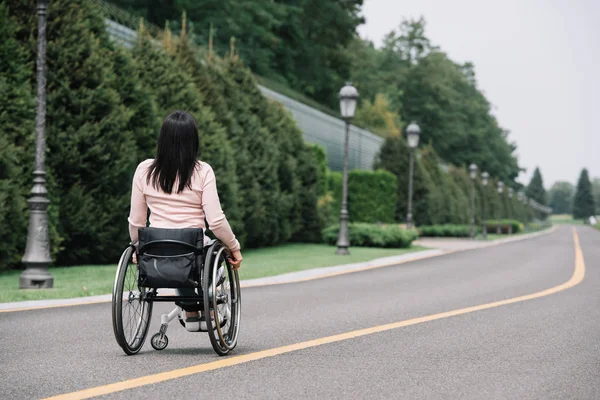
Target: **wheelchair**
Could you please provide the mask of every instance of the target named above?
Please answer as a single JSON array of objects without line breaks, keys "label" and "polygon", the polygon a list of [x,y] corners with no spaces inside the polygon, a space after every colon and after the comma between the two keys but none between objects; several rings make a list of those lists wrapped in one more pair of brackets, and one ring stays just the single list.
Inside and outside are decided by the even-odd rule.
[{"label": "wheelchair", "polygon": [[[204,232],[198,228],[174,229],[150,228],[140,228],[137,255],[137,264],[133,264],[133,255],[137,248],[131,243],[123,252],[118,264],[112,295],[112,322],[116,341],[127,355],[137,354],[144,345],[150,326],[152,316],[153,304],[157,302],[175,302],[176,306],[170,313],[161,315],[161,323],[159,331],[151,337],[151,345],[156,350],[163,350],[168,346],[167,327],[175,317],[185,329],[185,310],[203,312],[205,328],[199,332],[207,332],[214,351],[221,356],[229,354],[236,346],[239,333],[241,305],[241,295],[238,272],[232,268],[227,258],[227,248],[220,240],[212,240],[204,246]],[[159,295],[161,289],[184,289],[194,293],[187,296]]]}]

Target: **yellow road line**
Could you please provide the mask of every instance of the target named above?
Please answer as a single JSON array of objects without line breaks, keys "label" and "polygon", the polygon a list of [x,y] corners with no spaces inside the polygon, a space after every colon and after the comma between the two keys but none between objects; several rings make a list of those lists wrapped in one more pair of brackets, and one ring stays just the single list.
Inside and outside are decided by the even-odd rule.
[{"label": "yellow road line", "polygon": [[573,236],[575,251],[575,266],[573,274],[569,280],[557,286],[539,292],[494,302],[440,313],[354,331],[265,350],[243,355],[222,359],[217,361],[142,377],[52,397],[45,400],[84,399],[108,394],[178,378],[271,357],[291,352],[346,340],[399,328],[484,310],[539,298],[560,292],[578,285],[585,277],[585,265],[583,255],[576,230],[573,227]]},{"label": "yellow road line", "polygon": [[[278,282],[241,285],[241,288],[259,287],[286,284],[299,283],[314,280],[327,278],[370,270],[380,268],[388,267],[431,258],[447,255],[449,254],[486,248],[511,243],[515,241],[524,240],[537,237],[543,235],[552,233],[557,229],[556,225],[545,231],[538,232],[526,237],[520,238],[514,238],[517,240],[506,242],[499,241],[493,242],[481,247],[461,249],[459,250],[448,250],[437,254],[417,256],[405,260],[378,265],[367,266],[362,268],[335,272],[316,276]],[[99,301],[85,302],[85,301],[66,304],[57,304],[53,305],[29,307],[13,309],[0,310],[0,313],[4,313],[44,309],[65,307],[106,303],[111,302],[111,300],[97,300]]]}]

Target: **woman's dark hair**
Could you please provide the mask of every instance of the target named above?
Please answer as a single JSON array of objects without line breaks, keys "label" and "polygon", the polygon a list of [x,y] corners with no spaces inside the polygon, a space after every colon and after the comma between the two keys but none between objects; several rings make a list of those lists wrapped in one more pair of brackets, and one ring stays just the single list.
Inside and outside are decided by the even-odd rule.
[{"label": "woman's dark hair", "polygon": [[180,193],[186,188],[191,188],[191,182],[194,171],[199,165],[197,158],[199,144],[197,123],[193,116],[183,111],[175,111],[166,117],[162,124],[158,141],[156,158],[149,167],[147,182],[152,184],[158,191],[159,187],[166,193],[172,194],[175,183],[179,183],[176,193]]}]

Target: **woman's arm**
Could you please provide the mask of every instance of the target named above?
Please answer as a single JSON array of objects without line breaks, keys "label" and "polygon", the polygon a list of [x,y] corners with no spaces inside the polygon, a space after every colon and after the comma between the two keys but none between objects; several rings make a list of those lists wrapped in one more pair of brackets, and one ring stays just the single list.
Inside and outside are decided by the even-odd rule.
[{"label": "woman's arm", "polygon": [[240,245],[231,229],[229,224],[221,207],[216,184],[216,180],[213,169],[205,163],[203,167],[208,169],[202,187],[202,206],[210,229],[218,239],[220,239],[232,252],[236,252],[240,250]]},{"label": "woman's arm", "polygon": [[132,243],[136,243],[138,240],[138,228],[146,226],[147,218],[147,205],[145,197],[143,193],[142,184],[142,172],[139,165],[134,175],[132,186],[131,203],[130,214],[128,219],[129,223],[129,232]]}]

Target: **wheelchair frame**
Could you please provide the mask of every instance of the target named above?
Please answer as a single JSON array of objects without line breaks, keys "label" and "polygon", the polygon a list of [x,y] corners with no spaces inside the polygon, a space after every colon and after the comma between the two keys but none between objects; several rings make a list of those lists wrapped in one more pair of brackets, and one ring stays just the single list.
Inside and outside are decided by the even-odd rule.
[{"label": "wheelchair frame", "polygon": [[[213,348],[218,355],[227,355],[236,347],[239,331],[241,312],[241,295],[238,272],[232,269],[226,257],[226,247],[218,240],[214,240],[208,246],[204,246],[203,260],[197,289],[200,293],[195,296],[164,296],[158,295],[159,288],[147,288],[138,286],[139,266],[131,261],[136,248],[131,244],[125,250],[120,258],[113,287],[112,306],[112,315],[113,329],[117,342],[127,355],[137,354],[142,348],[147,336],[152,316],[153,304],[157,302],[170,302],[193,301],[198,304],[197,308],[203,310],[207,329],[202,331],[208,333]],[[184,311],[178,304],[171,312],[161,315],[161,325],[158,333],[152,335],[151,344],[155,350],[162,350],[168,346],[167,328],[170,322],[177,317],[184,327]],[[125,307],[134,307],[133,319],[124,322]],[[177,244],[191,245],[182,242]],[[139,306],[139,310],[134,309]]]}]

